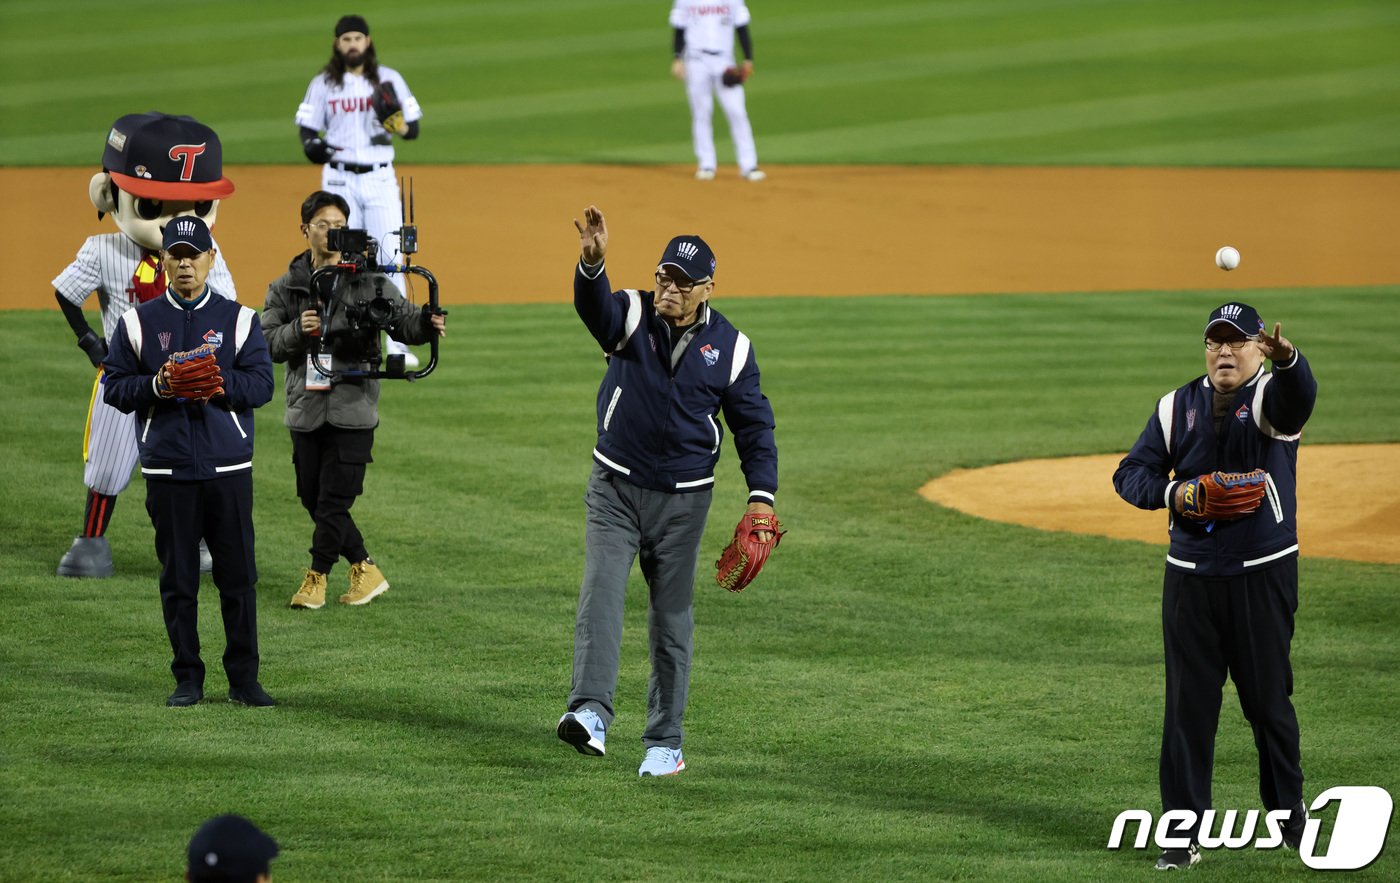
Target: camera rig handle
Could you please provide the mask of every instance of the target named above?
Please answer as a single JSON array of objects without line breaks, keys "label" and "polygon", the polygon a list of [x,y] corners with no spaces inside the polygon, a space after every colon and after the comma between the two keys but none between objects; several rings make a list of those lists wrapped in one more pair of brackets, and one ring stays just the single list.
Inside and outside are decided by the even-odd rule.
[{"label": "camera rig handle", "polygon": [[431,374],[437,365],[440,339],[435,332],[429,338],[430,355],[427,364],[415,371],[405,371],[403,355],[390,355],[386,361],[384,370],[380,370],[380,357],[377,348],[368,360],[369,370],[335,370],[329,351],[323,352],[322,347],[327,327],[327,310],[319,294],[323,284],[334,284],[331,277],[356,275],[360,273],[373,271],[388,275],[396,273],[412,273],[428,280],[429,297],[422,310],[430,315],[447,315],[447,311],[440,308],[438,282],[432,273],[424,267],[412,265],[402,267],[391,265],[371,267],[352,262],[328,265],[312,272],[310,286],[321,323],[321,334],[312,339],[311,355],[316,368],[334,383],[349,379],[370,378],[415,381]]}]

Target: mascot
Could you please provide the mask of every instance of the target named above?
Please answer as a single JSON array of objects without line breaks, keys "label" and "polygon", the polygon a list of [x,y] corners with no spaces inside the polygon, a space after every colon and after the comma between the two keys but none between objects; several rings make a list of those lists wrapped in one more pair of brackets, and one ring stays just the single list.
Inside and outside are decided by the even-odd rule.
[{"label": "mascot", "polygon": [[[84,438],[86,501],[82,530],[56,568],[59,576],[105,578],[115,573],[106,533],[118,494],[127,486],[138,457],[136,415],[122,413],[103,402],[101,367],[109,340],[121,315],[136,305],[161,295],[167,287],[159,252],[165,225],[177,215],[198,215],[212,228],[220,199],[233,193],[234,186],[222,173],[221,143],[214,131],[190,117],[150,112],[123,116],[110,128],[102,158],[102,171],[92,177],[87,193],[100,218],[110,214],[120,231],[90,236],[79,250],[76,259],[53,280],[57,301],[81,348],[97,370]],[[216,292],[236,299],[234,283],[219,248],[208,281]],[[81,306],[94,292],[98,295],[103,331],[101,336],[88,325]],[[201,544],[201,570],[209,571],[208,550]]]}]

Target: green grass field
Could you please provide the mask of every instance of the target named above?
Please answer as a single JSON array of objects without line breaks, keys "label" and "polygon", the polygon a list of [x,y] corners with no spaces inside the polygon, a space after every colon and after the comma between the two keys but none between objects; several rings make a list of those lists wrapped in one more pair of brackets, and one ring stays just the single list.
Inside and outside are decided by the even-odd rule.
[{"label": "green grass field", "polygon": [[[753,0],[756,75],[747,93],[764,164],[801,162],[1395,166],[1400,155],[1400,8],[1388,0],[963,0]],[[670,42],[666,0],[425,0],[407,5],[375,1],[354,7],[368,18],[383,61],[403,72],[424,108],[423,138],[399,150],[398,162],[689,162],[689,114],[680,85],[668,77]],[[336,3],[205,2],[178,13],[149,0],[121,3],[120,12],[103,0],[5,0],[0,9],[0,111],[16,123],[0,134],[0,165],[93,164],[101,156],[102,134],[118,115],[152,109],[192,114],[221,134],[227,162],[302,162],[292,119],[312,75],[329,55],[332,24],[347,8]]]},{"label": "green grass field", "polygon": [[[707,569],[744,505],[734,450],[725,450],[697,591],[697,647],[683,776],[638,781],[646,679],[645,588],[634,576],[610,756],[584,759],[553,737],[568,687],[574,608],[583,559],[582,503],[602,361],[569,306],[455,306],[438,374],[386,390],[374,465],[356,515],[395,588],[366,609],[286,610],[305,563],[311,523],[296,501],[280,394],[257,415],[256,491],[263,682],[283,705],[265,713],[222,704],[217,594],[206,579],[202,609],[210,701],[183,713],[162,707],[171,685],[141,478],[121,497],[110,533],[119,576],[95,583],[51,575],[81,519],[80,429],[92,376],[57,311],[0,313],[0,548],[8,577],[0,610],[0,881],[178,880],[189,835],[210,814],[248,814],[281,842],[277,881],[582,879],[1115,881],[1149,876],[1152,853],[1106,851],[1111,822],[1124,808],[1156,809],[1161,712],[1160,547],[991,524],[922,501],[916,488],[953,467],[1126,449],[1161,393],[1202,371],[1198,327],[1227,291],[919,298],[881,297],[716,301],[753,339],[777,418],[782,465],[779,509],[792,531],[754,589],[734,597],[709,584]],[[1400,166],[1400,8],[1373,2],[753,1],[758,66],[749,101],[765,165],[799,162]],[[429,3],[362,5],[387,63],[402,70],[425,107],[424,138],[401,151],[402,162],[689,162],[688,113],[672,80],[663,0]],[[193,114],[221,133],[227,162],[301,162],[291,118],[343,5],[208,2],[177,10],[150,2],[0,0],[0,165],[96,165],[104,131],[118,115],[155,108]],[[1294,661],[1308,790],[1369,783],[1400,795],[1399,567],[1305,558]],[[1400,305],[1389,288],[1250,292],[1249,300],[1309,353],[1322,388],[1304,443],[1400,442]],[[1257,765],[1249,731],[1228,691],[1216,756],[1216,806],[1255,807]],[[1196,873],[1220,882],[1301,879],[1311,874],[1290,853],[1213,852]],[[1393,849],[1357,878],[1383,881],[1400,875]],[[10,283],[43,286],[61,267],[42,267]]]}]

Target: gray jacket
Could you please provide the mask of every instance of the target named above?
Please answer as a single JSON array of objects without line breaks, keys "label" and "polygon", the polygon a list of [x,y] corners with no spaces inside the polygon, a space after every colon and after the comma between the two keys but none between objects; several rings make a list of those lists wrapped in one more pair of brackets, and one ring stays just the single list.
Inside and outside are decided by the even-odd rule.
[{"label": "gray jacket", "polygon": [[[308,359],[314,340],[300,329],[300,314],[314,305],[310,290],[311,266],[309,249],[292,259],[287,272],[269,285],[261,320],[273,362],[286,363],[286,426],[295,431],[312,431],[326,424],[345,429],[370,429],[378,425],[379,380],[371,378],[349,378],[333,384],[331,390],[306,390]],[[364,361],[366,347],[376,343],[373,330],[353,330],[343,304],[374,298],[377,280],[384,296],[396,305],[388,332],[394,339],[410,344],[427,343],[434,332],[429,315],[408,304],[388,277],[375,273],[336,277],[335,304],[324,314],[322,353],[330,352],[332,366],[337,370],[369,367]]]}]

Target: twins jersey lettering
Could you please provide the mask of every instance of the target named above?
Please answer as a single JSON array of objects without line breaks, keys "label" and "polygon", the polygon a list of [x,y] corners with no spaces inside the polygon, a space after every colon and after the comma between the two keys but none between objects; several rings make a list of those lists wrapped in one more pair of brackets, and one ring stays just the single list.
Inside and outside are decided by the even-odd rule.
[{"label": "twins jersey lettering", "polygon": [[[90,236],[79,250],[75,260],[52,281],[53,287],[68,301],[81,307],[92,293],[97,293],[102,315],[103,335],[110,340],[121,315],[145,298],[145,286],[155,284],[159,264],[152,265],[146,258],[150,253],[120,231]],[[216,255],[207,282],[215,291],[231,299],[236,299],[236,288],[220,250]]]},{"label": "twins jersey lettering", "polygon": [[718,53],[732,63],[734,55],[735,28],[750,24],[750,12],[742,0],[727,3],[701,2],[697,0],[676,0],[670,15],[670,27],[684,29],[687,54],[702,52],[712,54]]},{"label": "twins jersey lettering", "polygon": [[[391,143],[376,144],[371,141],[373,135],[384,132],[371,106],[374,85],[364,76],[347,72],[338,86],[319,73],[313,78],[294,119],[298,126],[325,132],[324,141],[338,149],[332,162],[362,165],[393,163],[394,149]],[[422,118],[420,105],[399,73],[391,68],[380,65],[378,71],[380,81],[392,82],[403,108],[405,122],[410,123]]]}]

